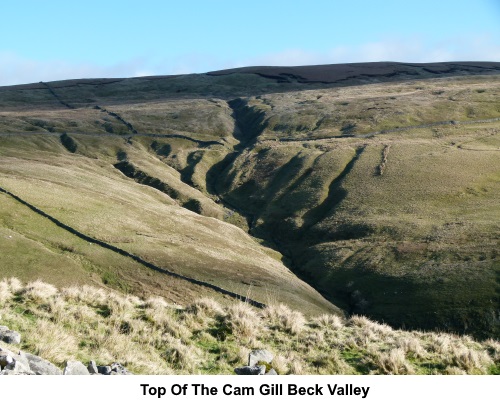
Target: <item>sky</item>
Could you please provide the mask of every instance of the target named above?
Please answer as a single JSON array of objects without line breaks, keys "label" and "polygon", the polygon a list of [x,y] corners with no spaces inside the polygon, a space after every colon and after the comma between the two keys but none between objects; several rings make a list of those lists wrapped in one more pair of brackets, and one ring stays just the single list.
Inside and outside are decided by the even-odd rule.
[{"label": "sky", "polygon": [[383,61],[415,62],[458,61],[500,61],[500,0],[420,0],[416,1],[388,0],[333,0],[243,1],[239,0],[183,1],[127,0],[115,1],[3,0],[0,6],[0,85],[6,85],[75,78],[104,77],[125,77],[203,72],[243,66],[268,65],[300,65]]}]

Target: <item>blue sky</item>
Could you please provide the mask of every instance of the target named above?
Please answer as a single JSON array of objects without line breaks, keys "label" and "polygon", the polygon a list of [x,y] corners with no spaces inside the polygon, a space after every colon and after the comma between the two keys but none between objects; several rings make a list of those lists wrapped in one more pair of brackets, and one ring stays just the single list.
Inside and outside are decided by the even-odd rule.
[{"label": "blue sky", "polygon": [[118,77],[157,74],[193,73],[249,65],[296,65],[390,60],[414,62],[461,60],[481,60],[500,61],[500,0],[462,0],[378,1],[374,0],[244,1],[233,0],[183,1],[124,0],[120,1],[50,1],[19,0],[3,1],[0,7],[0,85],[84,77]]}]

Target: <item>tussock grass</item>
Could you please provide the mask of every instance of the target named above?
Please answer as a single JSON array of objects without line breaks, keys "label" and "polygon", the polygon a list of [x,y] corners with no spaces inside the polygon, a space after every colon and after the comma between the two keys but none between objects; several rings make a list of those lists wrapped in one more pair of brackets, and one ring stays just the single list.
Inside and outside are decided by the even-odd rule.
[{"label": "tussock grass", "polygon": [[241,339],[247,341],[251,341],[258,336],[262,326],[262,323],[260,318],[254,309],[245,303],[237,303],[228,309],[227,312],[224,323],[231,333]]},{"label": "tussock grass", "polygon": [[201,317],[203,316],[207,317],[219,315],[223,315],[224,311],[221,305],[215,301],[211,299],[207,298],[200,298],[195,301],[191,306],[187,307],[188,311],[192,312],[197,315]]},{"label": "tussock grass", "polygon": [[8,283],[1,283],[0,286],[0,303],[4,303],[9,300],[12,296],[12,293],[7,284]]},{"label": "tussock grass", "polygon": [[427,352],[423,347],[421,343],[418,338],[411,336],[407,337],[403,337],[398,340],[398,344],[399,348],[403,350],[406,356],[412,356],[421,360],[425,359],[429,356]]},{"label": "tussock grass", "polygon": [[297,311],[294,311],[282,304],[277,305],[271,305],[265,308],[263,312],[264,317],[268,319],[271,324],[272,325],[280,330],[287,332],[293,335],[296,335],[302,331],[305,325],[306,321],[303,314]]},{"label": "tussock grass", "polygon": [[480,371],[482,372],[486,371],[487,367],[492,364],[492,359],[488,356],[486,352],[482,351],[474,350],[470,348],[464,347],[452,348],[452,361],[454,366],[469,373],[472,373]]},{"label": "tussock grass", "polygon": [[164,357],[166,360],[173,368],[181,370],[188,373],[195,373],[200,360],[201,360],[201,352],[198,348],[194,348],[188,345],[184,344],[180,339],[170,338],[167,341],[167,349],[165,350]]},{"label": "tussock grass", "polygon": [[0,303],[3,303],[14,297],[12,296],[23,288],[22,283],[16,278],[8,278],[10,279],[5,279],[0,282]]},{"label": "tussock grass", "polygon": [[403,374],[414,374],[414,370],[410,363],[407,361],[404,350],[400,348],[394,348],[388,352],[376,353],[375,357],[380,368],[386,374],[396,375]]},{"label": "tussock grass", "polygon": [[344,323],[343,319],[339,316],[330,314],[322,314],[312,319],[313,324],[314,324],[321,328],[334,329],[339,329],[343,327]]},{"label": "tussock grass", "polygon": [[491,339],[480,343],[467,336],[396,330],[361,316],[355,316],[345,320],[336,315],[326,314],[310,318],[281,304],[258,310],[242,302],[225,306],[209,298],[200,298],[184,308],[159,297],[140,298],[90,286],[58,289],[49,284],[38,281],[24,285],[15,278],[0,280],[0,323],[23,334],[22,349],[41,356],[61,366],[68,359],[87,361],[93,359],[100,363],[120,362],[135,373],[150,374],[232,374],[234,367],[246,364],[249,351],[256,348],[268,349],[276,355],[272,365],[279,374],[480,374],[497,373],[500,368],[500,342]]},{"label": "tussock grass", "polygon": [[43,282],[39,280],[32,282],[27,284],[23,295],[27,298],[36,301],[38,300],[42,302],[47,300],[52,297],[57,293],[57,289],[53,286],[49,284]]}]

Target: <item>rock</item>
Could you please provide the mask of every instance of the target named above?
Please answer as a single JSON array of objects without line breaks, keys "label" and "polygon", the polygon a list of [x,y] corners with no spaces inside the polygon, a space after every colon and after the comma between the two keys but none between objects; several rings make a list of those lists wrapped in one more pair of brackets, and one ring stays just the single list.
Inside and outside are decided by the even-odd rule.
[{"label": "rock", "polygon": [[34,374],[30,369],[29,365],[20,360],[18,360],[14,359],[14,362],[5,367],[5,371],[12,371],[12,373],[8,373],[8,374],[21,375],[32,375]]},{"label": "rock", "polygon": [[87,368],[89,372],[91,375],[98,374],[99,372],[95,361],[93,360],[92,359],[89,363]]},{"label": "rock", "polygon": [[4,326],[3,328],[5,329],[0,329],[0,340],[6,342],[4,343],[13,344],[20,344],[21,340],[21,336],[18,332],[12,331],[7,328],[7,330],[6,331]]},{"label": "rock", "polygon": [[236,368],[234,370],[237,375],[264,375],[267,368],[263,365],[259,366],[257,365],[253,365],[255,366],[247,366]]},{"label": "rock", "polygon": [[114,374],[125,375],[129,375],[133,374],[131,373],[123,366],[119,363],[113,363],[111,366],[111,374],[116,373]]},{"label": "rock", "polygon": [[98,373],[104,375],[110,375],[112,370],[110,366],[98,366]]},{"label": "rock", "polygon": [[84,364],[78,361],[66,361],[66,366],[63,372],[64,375],[90,375],[89,371],[88,370],[84,365]]},{"label": "rock", "polygon": [[259,362],[271,363],[274,357],[272,353],[266,350],[252,350],[249,355],[248,366],[253,366],[257,364]]},{"label": "rock", "polygon": [[33,375],[35,374],[31,371],[27,371],[27,372],[12,370],[6,369],[1,372],[0,371],[0,375]]},{"label": "rock", "polygon": [[272,368],[266,373],[264,374],[266,375],[278,375],[278,373]]},{"label": "rock", "polygon": [[0,351],[0,368],[2,369],[8,366],[13,363],[14,363],[14,360],[11,354],[5,351]]},{"label": "rock", "polygon": [[19,350],[18,354],[13,356],[14,360],[17,362],[21,363],[28,369],[30,369],[30,365],[26,355],[24,352],[20,351]]},{"label": "rock", "polygon": [[28,361],[31,371],[38,375],[62,375],[62,371],[56,366],[48,361],[37,356],[29,353],[23,353]]}]

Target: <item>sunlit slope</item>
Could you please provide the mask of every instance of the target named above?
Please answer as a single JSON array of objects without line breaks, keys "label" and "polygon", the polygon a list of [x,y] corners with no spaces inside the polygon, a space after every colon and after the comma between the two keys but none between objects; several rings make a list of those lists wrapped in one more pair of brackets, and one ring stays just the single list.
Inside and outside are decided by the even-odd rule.
[{"label": "sunlit slope", "polygon": [[[130,157],[137,157],[137,165],[151,170],[153,158],[139,158],[143,148],[128,144],[120,138],[101,143],[99,148],[94,152],[97,159],[70,153],[62,147],[58,137],[33,137],[1,137],[0,183],[2,187],[51,216],[80,232],[136,255],[148,262],[179,274],[207,282],[261,302],[290,301],[290,305],[307,307],[314,311],[336,309],[311,288],[301,281],[242,230],[212,217],[202,216],[180,206],[178,202],[167,195],[149,186],[139,184],[124,175],[112,165],[116,161],[107,157],[116,146],[130,151]],[[41,230],[42,224],[25,224],[32,215],[21,204],[10,202],[2,206],[3,234],[22,241],[14,245],[10,262],[2,261],[2,275],[20,274],[26,278],[49,275],[48,279],[66,285],[78,282],[78,278],[92,278],[92,271],[102,276],[100,282],[105,282],[108,273],[118,287],[134,288],[136,281],[130,279],[130,269],[127,269],[129,280],[120,280],[120,264],[108,259],[103,265],[99,252],[89,249],[88,243],[73,244],[75,238],[51,225]],[[30,233],[36,233],[37,251],[30,251],[31,260],[22,264],[13,259],[29,248],[26,241]],[[52,272],[44,254],[47,242],[52,248],[50,262],[55,263]],[[164,165],[158,161],[158,175],[168,183],[168,174],[163,176]],[[13,219],[13,210],[22,212],[23,220]],[[75,138],[79,146],[85,143],[85,137]],[[207,204],[216,217],[218,207]],[[141,274],[138,280],[148,285],[147,278]],[[150,281],[153,289],[158,282],[153,276]],[[183,289],[189,290],[189,283],[180,283]],[[75,268],[77,277],[72,278],[71,268]],[[167,281],[162,283],[163,288],[170,289]],[[207,200],[202,195],[200,206]],[[191,190],[193,197],[201,193]],[[177,282],[172,285],[173,290],[179,287]],[[77,261],[69,266],[66,262]],[[39,259],[44,265],[39,268]],[[193,296],[189,291],[185,297]],[[87,146],[87,154],[92,148]]]},{"label": "sunlit slope", "polygon": [[375,132],[396,130],[407,127],[454,121],[479,120],[498,117],[500,106],[500,80],[498,75],[488,76],[406,81],[395,83],[374,84],[346,87],[276,93],[261,94],[241,99],[245,103],[240,107],[248,115],[260,116],[261,139],[266,138],[286,140],[345,136],[356,134],[371,134]]}]

